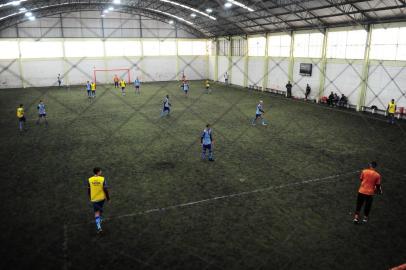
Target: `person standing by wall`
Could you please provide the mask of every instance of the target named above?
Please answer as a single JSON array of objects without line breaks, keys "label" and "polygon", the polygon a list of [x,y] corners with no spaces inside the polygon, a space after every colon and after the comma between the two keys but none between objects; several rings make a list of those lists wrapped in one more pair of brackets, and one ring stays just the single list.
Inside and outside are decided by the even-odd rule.
[{"label": "person standing by wall", "polygon": [[391,124],[395,124],[395,114],[397,107],[395,103],[395,101],[393,98],[390,103],[388,105],[387,110],[389,119],[389,123]]},{"label": "person standing by wall", "polygon": [[286,96],[287,98],[291,98],[292,94],[292,85],[290,81],[288,81],[288,83],[286,85],[287,93],[286,91]]},{"label": "person standing by wall", "polygon": [[310,95],[311,91],[311,86],[310,88],[309,84],[307,84],[305,94],[305,100],[308,100],[308,96]]}]

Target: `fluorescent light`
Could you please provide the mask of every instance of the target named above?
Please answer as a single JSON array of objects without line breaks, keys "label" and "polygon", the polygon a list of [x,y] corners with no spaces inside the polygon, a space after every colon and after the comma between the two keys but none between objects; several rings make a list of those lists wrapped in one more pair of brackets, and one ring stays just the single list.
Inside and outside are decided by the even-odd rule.
[{"label": "fluorescent light", "polygon": [[109,11],[113,11],[114,9],[115,8],[110,6],[108,9]]},{"label": "fluorescent light", "polygon": [[180,21],[182,21],[190,25],[193,25],[193,23],[185,19],[169,13],[155,9],[147,8],[146,9],[151,11],[153,12],[157,12],[174,18]]},{"label": "fluorescent light", "polygon": [[20,8],[19,10],[20,12],[24,12],[28,9],[24,8]]},{"label": "fluorescent light", "polygon": [[35,16],[30,16],[29,19],[30,21],[34,21],[36,19]]},{"label": "fluorescent light", "polygon": [[194,18],[197,16],[195,13],[192,13],[190,16]]},{"label": "fluorescent light", "polygon": [[231,2],[227,2],[223,5],[227,8],[228,8],[232,7],[232,3]]},{"label": "fluorescent light", "polygon": [[243,8],[251,12],[255,11],[251,8],[237,1],[233,0],[226,0],[229,2],[225,3],[226,8],[227,7],[228,8],[232,6],[233,5],[226,5],[229,4],[233,4]]},{"label": "fluorescent light", "polygon": [[211,8],[207,8],[206,11],[208,13],[212,13],[213,10]]},{"label": "fluorescent light", "polygon": [[216,20],[216,18],[204,12],[198,10],[189,6],[173,1],[169,0],[159,0],[162,2],[168,3],[174,5],[190,10],[196,13],[200,14],[209,18],[213,20]]},{"label": "fluorescent light", "polygon": [[101,18],[102,16],[104,19],[105,15],[106,14],[101,14]]},{"label": "fluorescent light", "polygon": [[16,6],[20,5],[22,1],[23,2],[28,1],[26,0],[14,0],[16,1],[11,1],[7,3],[3,4],[0,4],[0,8],[11,5]]},{"label": "fluorescent light", "polygon": [[31,12],[27,12],[26,14],[25,12],[25,16],[30,17],[32,16],[32,13]]},{"label": "fluorescent light", "polygon": [[174,24],[174,22],[175,21],[171,20],[170,19],[169,24]]},{"label": "fluorescent light", "polygon": [[108,12],[109,14],[109,10],[105,9],[104,11],[103,9],[103,13],[107,14]]},{"label": "fluorescent light", "polygon": [[119,0],[114,0],[113,3],[114,4],[120,4],[122,2]]}]

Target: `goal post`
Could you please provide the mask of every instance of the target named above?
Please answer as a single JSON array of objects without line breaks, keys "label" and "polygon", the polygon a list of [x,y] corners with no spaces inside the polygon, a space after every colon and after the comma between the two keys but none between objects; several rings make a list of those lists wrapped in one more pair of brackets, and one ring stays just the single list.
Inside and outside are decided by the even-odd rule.
[{"label": "goal post", "polygon": [[[96,83],[101,83],[105,80],[100,78],[100,73],[106,73],[112,78],[104,78],[108,80],[103,83],[107,83],[113,82],[113,78],[116,74],[121,80],[125,78],[128,84],[132,83],[131,82],[131,78],[130,69],[128,68],[124,68],[104,69],[98,69],[94,68],[93,71],[93,81]],[[98,80],[99,77],[99,82]]]}]

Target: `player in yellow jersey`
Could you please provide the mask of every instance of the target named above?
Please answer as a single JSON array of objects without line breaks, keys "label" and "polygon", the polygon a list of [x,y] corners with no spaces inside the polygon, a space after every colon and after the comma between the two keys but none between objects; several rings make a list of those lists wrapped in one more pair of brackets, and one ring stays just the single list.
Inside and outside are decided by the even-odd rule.
[{"label": "player in yellow jersey", "polygon": [[100,168],[97,167],[93,169],[94,175],[88,179],[88,192],[89,198],[92,204],[93,204],[95,219],[96,226],[98,233],[102,232],[102,228],[101,228],[103,208],[104,202],[110,200],[109,193],[107,187],[106,179],[102,176],[102,172]]},{"label": "player in yellow jersey", "polygon": [[125,92],[126,82],[122,79],[120,82],[120,86],[122,91],[122,95],[125,96]]},{"label": "player in yellow jersey", "polygon": [[395,101],[393,98],[390,103],[388,105],[387,110],[389,119],[389,123],[391,124],[395,124],[395,114],[397,106],[396,107]]},{"label": "player in yellow jersey", "polygon": [[26,121],[24,114],[24,109],[23,104],[20,104],[18,108],[17,107],[17,112],[16,112],[19,124],[19,128],[20,132],[24,131],[24,124]]},{"label": "player in yellow jersey", "polygon": [[209,80],[206,80],[205,85],[206,89],[206,93],[209,94],[211,93],[210,84]]},{"label": "player in yellow jersey", "polygon": [[91,82],[91,97],[94,98],[96,97],[96,84],[95,82]]}]

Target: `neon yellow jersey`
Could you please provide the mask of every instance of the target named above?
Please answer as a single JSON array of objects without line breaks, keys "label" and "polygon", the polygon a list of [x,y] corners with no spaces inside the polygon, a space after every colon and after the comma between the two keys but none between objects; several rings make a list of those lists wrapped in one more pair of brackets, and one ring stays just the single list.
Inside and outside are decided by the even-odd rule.
[{"label": "neon yellow jersey", "polygon": [[24,115],[24,109],[20,107],[18,108],[17,109],[17,116],[18,118],[22,118]]},{"label": "neon yellow jersey", "polygon": [[123,79],[121,82],[120,80],[120,85],[121,87],[125,87],[126,85],[125,81]]},{"label": "neon yellow jersey", "polygon": [[91,90],[94,91],[96,90],[96,84],[95,83],[91,83]]},{"label": "neon yellow jersey", "polygon": [[390,102],[388,106],[388,112],[391,113],[395,113],[396,108],[396,104],[391,102]]},{"label": "neon yellow jersey", "polygon": [[106,196],[104,190],[105,184],[105,180],[103,176],[93,176],[88,179],[89,184],[90,188],[90,198],[91,202],[97,202],[102,201],[106,199]]}]

